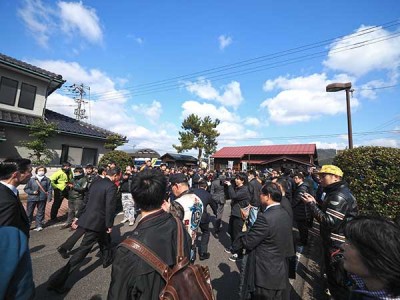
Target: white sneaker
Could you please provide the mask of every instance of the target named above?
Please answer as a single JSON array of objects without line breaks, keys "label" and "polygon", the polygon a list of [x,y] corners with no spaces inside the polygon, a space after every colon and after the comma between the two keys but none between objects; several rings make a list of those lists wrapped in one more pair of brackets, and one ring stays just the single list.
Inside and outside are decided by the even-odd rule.
[{"label": "white sneaker", "polygon": [[119,223],[123,224],[127,222],[128,221],[130,221],[126,218],[125,218]]},{"label": "white sneaker", "polygon": [[134,221],[130,221],[129,224],[129,226],[133,226],[134,225]]},{"label": "white sneaker", "polygon": [[43,230],[44,229],[40,226],[38,227],[37,227],[33,230],[36,231],[38,232]]}]

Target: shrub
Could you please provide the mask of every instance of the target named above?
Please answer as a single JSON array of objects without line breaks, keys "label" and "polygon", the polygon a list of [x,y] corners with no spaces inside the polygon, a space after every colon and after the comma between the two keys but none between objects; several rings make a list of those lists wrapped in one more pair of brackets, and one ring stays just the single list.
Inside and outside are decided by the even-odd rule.
[{"label": "shrub", "polygon": [[106,165],[112,161],[114,161],[115,162],[117,166],[121,168],[122,172],[124,172],[126,167],[127,166],[132,164],[132,158],[126,153],[122,151],[116,150],[107,153],[103,155],[99,162],[99,165]]},{"label": "shrub", "polygon": [[344,173],[344,178],[349,184],[350,188],[358,203],[360,212],[364,214],[377,214],[393,218],[400,214],[400,149],[383,147],[360,147],[349,150],[346,150],[336,156],[333,163],[342,169]]}]

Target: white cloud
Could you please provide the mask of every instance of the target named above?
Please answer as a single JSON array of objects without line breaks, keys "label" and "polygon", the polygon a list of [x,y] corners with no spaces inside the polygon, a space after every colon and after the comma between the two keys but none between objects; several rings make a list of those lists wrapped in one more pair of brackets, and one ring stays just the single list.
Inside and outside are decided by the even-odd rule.
[{"label": "white cloud", "polygon": [[347,143],[339,142],[328,142],[314,141],[310,143],[312,144],[316,144],[317,149],[335,149],[339,150],[344,149],[349,146],[348,145]]},{"label": "white cloud", "polygon": [[[375,70],[393,70],[398,68],[400,64],[400,36],[388,39],[392,33],[384,29],[376,30],[372,30],[373,27],[363,25],[352,34],[344,37],[331,44],[327,59],[323,62],[325,66],[333,70],[337,70],[346,72],[360,76]],[[371,44],[346,51],[340,51],[340,49],[346,49],[346,47],[354,47],[353,44],[361,45],[362,44],[375,39],[381,40],[380,42]]]},{"label": "white cloud", "polygon": [[[50,2],[45,4],[40,0],[24,0],[23,5],[18,11],[18,16],[22,19],[26,26],[40,46],[44,47],[48,47],[50,38],[57,38],[64,37],[62,33],[68,36],[70,40],[75,41],[77,36],[83,38],[91,43],[100,44],[103,39],[103,33],[100,25],[100,21],[94,9],[83,5],[83,2],[69,2],[61,1],[57,3],[57,6]],[[76,53],[80,53],[75,47],[72,52]]]},{"label": "white cloud", "polygon": [[377,139],[371,140],[364,142],[360,143],[360,146],[380,146],[387,147],[400,148],[400,139],[380,138],[382,139]]},{"label": "white cloud", "polygon": [[134,105],[132,107],[133,110],[138,113],[145,116],[151,123],[156,124],[159,119],[162,113],[162,107],[161,103],[155,100],[154,100],[151,105],[144,104]]},{"label": "white cloud", "polygon": [[190,92],[205,100],[213,100],[218,102],[225,106],[229,107],[233,107],[235,109],[239,107],[243,100],[241,92],[240,83],[236,81],[233,81],[230,83],[221,87],[220,86],[221,93],[216,89],[212,86],[210,81],[205,79],[201,79],[198,81],[193,83],[191,82],[186,82],[186,89]]},{"label": "white cloud", "polygon": [[221,121],[228,121],[228,122],[239,119],[239,117],[222,106],[217,108],[215,105],[207,103],[200,103],[196,101],[191,100],[189,101],[185,101],[182,105],[183,110],[182,113],[182,120],[191,114],[195,114],[202,118],[209,116],[214,120],[218,118]]},{"label": "white cloud", "polygon": [[103,34],[100,26],[100,22],[95,10],[92,8],[84,6],[82,2],[65,2],[61,1],[57,4],[60,10],[61,27],[64,32],[68,34],[73,35],[77,33],[84,37],[93,43],[101,43],[103,38]]},{"label": "white cloud", "polygon": [[139,38],[135,38],[135,41],[140,45],[141,45],[145,42],[144,41],[142,38],[138,37]]},{"label": "white cloud", "polygon": [[226,48],[227,47],[232,44],[233,41],[231,37],[229,36],[224,35],[220,35],[218,39],[219,41],[219,46],[220,50],[222,50]]},{"label": "white cloud", "polygon": [[257,127],[261,125],[261,124],[260,120],[254,117],[246,117],[244,121],[246,125],[250,126],[254,126]]},{"label": "white cloud", "polygon": [[236,122],[236,120],[232,120],[230,121],[225,121],[220,123],[217,127],[217,129],[220,134],[218,138],[219,146],[225,145],[233,145],[239,142],[248,142],[247,138],[255,138],[259,135],[257,131],[250,130],[245,128],[240,122]]},{"label": "white cloud", "polygon": [[[290,124],[300,122],[306,122],[320,117],[324,115],[334,115],[346,112],[345,96],[344,92],[330,93],[325,92],[326,85],[340,78],[340,82],[347,77],[343,75],[336,77],[331,81],[327,79],[325,73],[320,74],[315,74],[305,77],[298,77],[294,78],[280,77],[274,80],[267,80],[264,85],[264,90],[271,91],[274,89],[283,89],[275,96],[267,99],[261,103],[260,107],[266,109],[269,114],[270,121],[281,124]],[[356,108],[359,104],[359,100],[355,97],[351,99],[351,107]],[[346,81],[352,81],[348,76]]]},{"label": "white cloud", "polygon": [[[71,82],[83,83],[90,86],[95,100],[89,100],[85,96],[85,101],[90,102],[84,105],[88,116],[90,111],[91,120],[86,121],[98,126],[121,134],[128,137],[130,146],[126,145],[122,148],[130,148],[132,144],[137,148],[144,148],[149,147],[161,152],[173,151],[171,145],[178,142],[176,134],[177,128],[170,124],[158,123],[150,129],[138,124],[137,123],[129,105],[126,105],[128,100],[127,93],[120,89],[116,88],[115,80],[102,71],[97,69],[87,69],[75,62],[55,61],[35,61],[33,64],[45,69],[50,70],[58,74],[62,74],[64,78]],[[70,97],[56,92],[48,97],[47,108],[69,116],[74,117],[73,111],[76,106],[75,101]],[[147,116],[156,118],[160,115],[161,105],[159,101],[153,101],[151,106],[142,104],[138,104],[138,108],[147,108]]]},{"label": "white cloud", "polygon": [[273,141],[264,139],[265,140],[260,140],[259,144],[262,145],[274,145],[275,143]]},{"label": "white cloud", "polygon": [[27,28],[40,46],[44,47],[48,47],[48,41],[51,34],[51,30],[54,26],[52,19],[54,13],[48,6],[43,4],[40,0],[24,0],[24,6],[18,9],[18,13],[19,17],[21,17]]}]

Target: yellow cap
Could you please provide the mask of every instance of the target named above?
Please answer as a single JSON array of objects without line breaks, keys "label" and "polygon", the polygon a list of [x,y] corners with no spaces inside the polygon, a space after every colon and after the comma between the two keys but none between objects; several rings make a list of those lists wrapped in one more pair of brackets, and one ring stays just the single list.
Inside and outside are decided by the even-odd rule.
[{"label": "yellow cap", "polygon": [[323,165],[321,169],[318,173],[323,173],[336,175],[342,177],[343,177],[343,171],[338,167],[334,165]]}]

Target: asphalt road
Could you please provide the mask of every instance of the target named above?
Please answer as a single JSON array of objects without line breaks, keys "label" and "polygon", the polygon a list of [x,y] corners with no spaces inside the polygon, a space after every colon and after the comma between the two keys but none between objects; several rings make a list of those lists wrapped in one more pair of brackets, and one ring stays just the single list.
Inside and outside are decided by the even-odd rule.
[{"label": "asphalt road", "polygon": [[[54,292],[46,290],[48,277],[67,263],[58,253],[56,249],[62,243],[72,234],[68,229],[60,230],[60,223],[46,228],[41,232],[31,231],[30,245],[33,268],[34,279],[36,287],[36,295],[35,299],[71,299],[75,300],[88,299],[106,299],[111,275],[111,266],[105,269],[103,268],[100,260],[96,255],[99,250],[97,245],[78,270],[73,273],[68,280],[66,286],[72,288],[69,292],[63,295],[59,295]],[[226,204],[224,215],[223,228],[218,238],[211,234],[209,246],[209,251],[211,255],[210,259],[203,261],[196,260],[196,263],[208,266],[210,270],[214,292],[217,299],[225,300],[232,299],[237,299],[238,288],[239,284],[239,263],[235,263],[228,260],[229,254],[224,252],[224,248],[229,246],[230,240],[226,233],[227,227],[227,222],[230,211],[230,205]],[[295,280],[291,282],[293,287],[292,292],[292,299],[314,299],[313,286],[313,282],[305,282],[304,280],[310,273],[306,272],[309,259],[309,255],[301,255],[300,260],[300,271],[304,273]],[[112,236],[113,243],[117,244],[128,236],[133,227],[129,227],[127,223],[123,225],[118,223],[122,220],[122,215],[118,215],[115,220],[115,225],[113,229]],[[308,288],[305,297],[303,297],[303,291],[305,283]],[[316,269],[314,273],[318,271],[318,266],[314,266]]]}]

